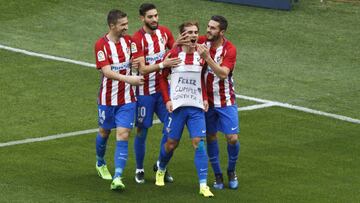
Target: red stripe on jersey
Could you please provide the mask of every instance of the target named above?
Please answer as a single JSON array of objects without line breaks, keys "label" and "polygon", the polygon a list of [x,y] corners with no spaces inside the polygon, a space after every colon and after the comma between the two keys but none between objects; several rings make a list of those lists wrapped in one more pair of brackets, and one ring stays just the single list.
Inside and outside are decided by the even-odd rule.
[{"label": "red stripe on jersey", "polygon": [[[156,72],[155,75],[156,80],[155,81],[155,88],[156,92],[159,92],[161,90],[160,86],[160,82],[159,81],[161,80],[161,76],[160,72]],[[158,78],[160,79],[157,79]]]},{"label": "red stripe on jersey", "polygon": [[[120,82],[119,80],[118,87],[118,103],[121,104],[125,103],[125,82]],[[126,75],[127,70],[126,72],[126,70],[121,70],[119,73],[119,74]]]},{"label": "red stripe on jersey", "polygon": [[230,93],[229,91],[231,103],[232,105],[235,104],[235,94],[233,88],[232,79],[231,81],[232,77],[232,72],[230,72],[230,74],[228,76],[229,85]]},{"label": "red stripe on jersey", "polygon": [[110,106],[111,104],[112,87],[112,80],[110,79],[108,79],[106,85],[106,105]]},{"label": "red stripe on jersey", "polygon": [[225,89],[224,80],[220,80],[219,83],[219,91],[220,95],[221,107],[222,107],[226,106],[226,102]]},{"label": "red stripe on jersey", "polygon": [[149,74],[145,74],[147,75],[144,75],[144,86],[143,84],[144,91],[144,95],[149,95]]},{"label": "red stripe on jersey", "polygon": [[186,54],[185,59],[185,63],[184,61],[185,65],[193,65],[194,63],[193,64],[194,58],[194,54],[193,53],[191,54]]},{"label": "red stripe on jersey", "polygon": [[[121,43],[119,42],[115,44],[118,56],[119,56],[119,63],[125,62],[125,54],[123,50],[122,49]],[[126,76],[126,71],[125,74]]]},{"label": "red stripe on jersey", "polygon": [[154,49],[154,53],[158,53],[160,52],[159,39],[156,33],[154,32],[151,36],[153,43]]},{"label": "red stripe on jersey", "polygon": [[207,77],[207,89],[208,101],[210,106],[214,106],[214,101],[213,86],[214,76],[212,74],[208,74]]}]

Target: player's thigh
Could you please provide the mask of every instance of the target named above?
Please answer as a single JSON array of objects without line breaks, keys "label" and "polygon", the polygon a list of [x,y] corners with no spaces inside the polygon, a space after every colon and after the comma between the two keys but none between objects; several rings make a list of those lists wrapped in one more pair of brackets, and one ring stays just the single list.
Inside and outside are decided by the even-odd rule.
[{"label": "player's thigh", "polygon": [[136,120],[136,126],[142,128],[148,128],[152,126],[154,110],[155,106],[155,101],[154,97],[150,95],[145,95],[147,96],[139,96],[137,97]]},{"label": "player's thigh", "polygon": [[166,105],[164,104],[163,99],[160,93],[155,93],[159,95],[156,96],[155,111],[155,112],[158,117],[163,124],[165,121],[166,118],[167,120],[168,112],[166,108]]},{"label": "player's thigh", "polygon": [[240,132],[239,119],[237,108],[236,104],[231,106],[229,106],[220,108],[216,108],[219,118],[219,131],[227,135],[232,134],[237,134]]},{"label": "player's thigh", "polygon": [[216,134],[216,133],[218,130],[218,116],[216,111],[215,108],[209,108],[207,112],[205,113],[206,129],[207,134]]},{"label": "player's thigh", "polygon": [[107,131],[112,129],[116,127],[115,121],[115,117],[114,112],[115,114],[115,108],[114,106],[98,105],[98,123],[99,127]]},{"label": "player's thigh", "polygon": [[206,131],[205,114],[203,110],[199,108],[193,107],[188,107],[187,112],[188,110],[188,118],[186,123],[190,136],[191,139],[195,137],[205,137],[206,135]]},{"label": "player's thigh", "polygon": [[186,114],[183,112],[181,107],[170,113],[168,114],[167,118],[164,123],[164,133],[170,138],[174,140],[180,140],[186,121]]},{"label": "player's thigh", "polygon": [[121,127],[123,128],[132,129],[134,125],[135,114],[136,110],[136,103],[134,102],[126,104],[116,107],[115,114],[115,123],[117,128]]}]

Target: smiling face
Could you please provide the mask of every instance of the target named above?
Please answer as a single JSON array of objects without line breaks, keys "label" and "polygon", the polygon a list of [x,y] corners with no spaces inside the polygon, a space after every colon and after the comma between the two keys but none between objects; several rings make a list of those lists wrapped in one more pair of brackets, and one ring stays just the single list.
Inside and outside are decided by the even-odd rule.
[{"label": "smiling face", "polygon": [[127,17],[123,17],[123,18],[118,19],[116,23],[117,24],[110,24],[110,32],[111,32],[116,36],[120,38],[121,37],[125,35],[128,29],[128,21]]},{"label": "smiling face", "polygon": [[207,27],[207,33],[206,35],[208,40],[211,41],[215,41],[219,39],[219,38],[223,36],[224,32],[224,31],[220,29],[220,23],[213,20],[210,20]]},{"label": "smiling face", "polygon": [[146,27],[152,30],[156,30],[158,27],[158,14],[156,9],[152,9],[148,11],[147,11],[144,16],[141,16],[141,19]]}]

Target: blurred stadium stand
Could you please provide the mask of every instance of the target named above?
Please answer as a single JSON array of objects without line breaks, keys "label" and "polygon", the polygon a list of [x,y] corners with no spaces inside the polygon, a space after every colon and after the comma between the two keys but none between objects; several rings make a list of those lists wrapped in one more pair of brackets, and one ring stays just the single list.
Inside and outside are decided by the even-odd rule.
[{"label": "blurred stadium stand", "polygon": [[291,10],[292,6],[294,2],[298,2],[298,0],[211,0],[213,1],[220,2],[224,2],[252,6],[267,8],[277,9],[284,10]]}]

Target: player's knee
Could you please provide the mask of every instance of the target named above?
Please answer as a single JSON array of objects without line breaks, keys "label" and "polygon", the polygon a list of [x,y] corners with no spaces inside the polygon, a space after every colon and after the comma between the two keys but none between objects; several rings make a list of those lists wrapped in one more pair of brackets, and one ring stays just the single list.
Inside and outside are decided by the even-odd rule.
[{"label": "player's knee", "polygon": [[111,130],[108,130],[103,128],[99,128],[99,132],[100,136],[104,138],[108,138],[111,132]]},{"label": "player's knee", "polygon": [[237,143],[238,141],[238,135],[236,134],[230,134],[232,135],[227,135],[227,141],[228,143],[233,145]]},{"label": "player's knee", "polygon": [[196,137],[192,139],[192,144],[195,150],[196,149],[202,149],[200,150],[204,149],[204,138],[198,137]]},{"label": "player's knee", "polygon": [[213,142],[217,140],[217,135],[215,134],[208,134],[206,137],[206,141],[209,143]]},{"label": "player's knee", "polygon": [[178,145],[178,141],[174,140],[168,139],[166,143],[166,149],[168,152],[173,151],[175,150]]},{"label": "player's knee", "polygon": [[137,128],[137,132],[136,136],[145,137],[147,134],[147,130],[149,129],[145,128]]},{"label": "player's knee", "polygon": [[117,140],[128,140],[130,131],[130,129],[122,128],[118,129],[117,128],[116,135]]}]

